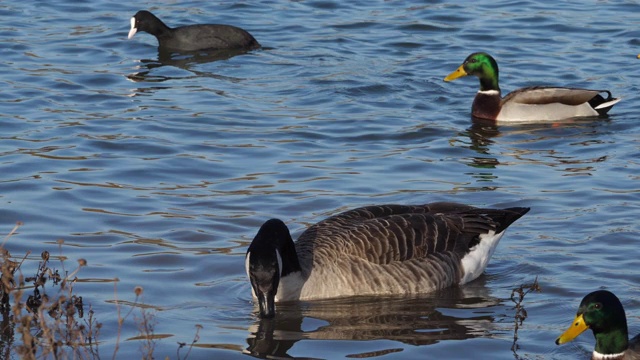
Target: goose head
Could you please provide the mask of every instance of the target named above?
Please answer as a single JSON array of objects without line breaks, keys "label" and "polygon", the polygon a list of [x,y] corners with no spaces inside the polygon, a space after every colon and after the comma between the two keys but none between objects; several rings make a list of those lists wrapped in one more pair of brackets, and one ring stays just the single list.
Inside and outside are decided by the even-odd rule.
[{"label": "goose head", "polygon": [[246,269],[252,288],[253,295],[258,301],[261,318],[272,318],[275,314],[275,301],[281,278],[295,271],[299,271],[300,267],[294,244],[287,226],[280,219],[271,219],[263,224],[247,250],[245,262]]}]

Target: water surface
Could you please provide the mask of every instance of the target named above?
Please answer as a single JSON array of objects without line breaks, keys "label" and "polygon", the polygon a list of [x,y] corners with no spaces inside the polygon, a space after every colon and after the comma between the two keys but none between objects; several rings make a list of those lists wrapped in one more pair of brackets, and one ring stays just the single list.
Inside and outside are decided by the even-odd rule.
[{"label": "water surface", "polygon": [[[490,359],[585,358],[595,343],[589,333],[560,348],[553,342],[573,318],[581,297],[593,290],[606,287],[619,295],[627,309],[632,334],[640,331],[639,265],[637,251],[640,194],[639,89],[640,7],[636,2],[573,1],[554,4],[531,1],[425,2],[407,1],[278,1],[213,3],[160,1],[129,4],[114,1],[34,3],[9,0],[0,4],[2,47],[0,107],[0,233],[7,234],[17,220],[25,223],[6,245],[16,258],[32,251],[22,270],[35,269],[41,250],[66,257],[65,268],[73,269],[78,258],[89,261],[74,289],[92,307],[103,326],[99,337],[101,358],[111,358],[118,338],[116,299],[132,303],[134,286],[144,287],[142,300],[155,316],[156,358],[176,358],[177,342],[191,343],[200,324],[199,340],[188,358],[294,357],[332,359],[363,357],[391,359],[474,358],[479,352]],[[244,269],[244,252],[262,222],[274,216],[285,220],[296,237],[309,225],[351,207],[382,203],[420,203],[444,200],[483,206],[530,206],[532,210],[509,229],[483,276],[469,285],[412,298],[362,298],[288,304],[280,307],[275,322],[257,319]],[[524,125],[472,124],[469,107],[479,84],[471,77],[447,84],[442,81],[469,53],[482,50],[492,53],[500,63],[502,91],[540,84],[609,89],[624,100],[614,107],[609,117]],[[154,37],[141,33],[126,41],[130,16],[146,7],[171,25],[213,22],[233,24],[250,31],[265,48],[231,58],[158,54]],[[527,295],[523,304],[529,315],[518,331],[517,348],[512,352],[515,313],[512,290],[537,278],[543,291]],[[141,349],[134,311],[122,328],[118,358],[139,357]]]}]

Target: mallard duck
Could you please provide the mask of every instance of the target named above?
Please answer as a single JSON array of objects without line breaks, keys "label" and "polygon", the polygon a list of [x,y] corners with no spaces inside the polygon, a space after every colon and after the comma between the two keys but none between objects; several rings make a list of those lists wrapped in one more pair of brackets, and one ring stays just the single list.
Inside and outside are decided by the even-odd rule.
[{"label": "mallard duck", "polygon": [[270,219],[263,224],[247,250],[245,263],[254,298],[258,301],[261,317],[275,316],[275,302],[284,301],[317,299],[361,295],[383,295],[424,293],[474,280],[484,271],[499,241],[507,227],[528,212],[530,208],[484,209],[461,204],[440,202],[417,206],[381,205],[358,208],[332,216],[308,228],[294,243],[287,227],[280,219]]},{"label": "mallard duck", "polygon": [[253,49],[261,46],[250,33],[240,28],[231,25],[209,24],[201,24],[170,28],[152,13],[145,10],[140,10],[131,19],[131,28],[127,37],[130,39],[139,31],[143,31],[151,34],[157,38],[160,48],[179,51],[217,50],[224,49]]},{"label": "mallard duck", "polygon": [[[472,105],[472,115],[477,118],[500,121],[531,121],[558,120],[576,117],[605,115],[620,99],[612,97],[611,93],[607,90],[594,90],[559,87],[529,87],[516,90],[502,98],[499,83],[499,72],[497,62],[487,53],[479,52],[469,55],[459,68],[443,79],[448,82],[467,75],[476,75],[480,81],[480,89],[477,94]],[[606,99],[599,93],[607,93]]]},{"label": "mallard duck", "polygon": [[628,341],[628,331],[625,311],[619,299],[611,292],[604,290],[599,290],[586,295],[581,302],[575,318],[572,324],[556,341],[557,345],[563,344],[572,340],[586,330],[591,329],[596,340],[596,345],[591,359],[631,360],[640,359],[640,334]]}]

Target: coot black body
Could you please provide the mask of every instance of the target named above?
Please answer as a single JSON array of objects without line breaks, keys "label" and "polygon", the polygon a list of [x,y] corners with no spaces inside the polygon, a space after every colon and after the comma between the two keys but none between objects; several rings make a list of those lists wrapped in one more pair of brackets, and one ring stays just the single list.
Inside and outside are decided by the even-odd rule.
[{"label": "coot black body", "polygon": [[143,31],[154,35],[158,40],[160,49],[183,51],[214,50],[229,49],[244,49],[248,50],[261,47],[253,36],[243,29],[231,25],[213,24],[204,24],[190,25],[173,28],[169,27],[149,11],[141,10],[136,13],[131,19],[131,28],[127,38],[131,39],[138,31]]}]

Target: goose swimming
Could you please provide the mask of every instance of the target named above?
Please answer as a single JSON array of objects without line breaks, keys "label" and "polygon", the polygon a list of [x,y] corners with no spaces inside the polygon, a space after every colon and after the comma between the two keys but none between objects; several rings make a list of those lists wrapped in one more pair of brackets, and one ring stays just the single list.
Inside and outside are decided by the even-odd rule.
[{"label": "goose swimming", "polygon": [[361,207],[332,216],[308,228],[294,242],[287,227],[280,219],[270,219],[263,224],[247,250],[245,263],[254,298],[258,301],[261,317],[273,317],[275,313],[275,302],[367,295],[418,294],[472,281],[482,274],[500,239],[509,226],[529,211],[526,207],[499,209],[477,208],[462,204],[439,202],[422,205],[384,205]]}]

